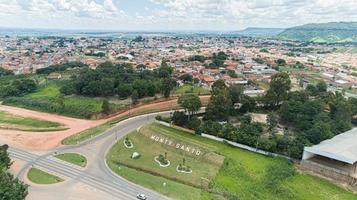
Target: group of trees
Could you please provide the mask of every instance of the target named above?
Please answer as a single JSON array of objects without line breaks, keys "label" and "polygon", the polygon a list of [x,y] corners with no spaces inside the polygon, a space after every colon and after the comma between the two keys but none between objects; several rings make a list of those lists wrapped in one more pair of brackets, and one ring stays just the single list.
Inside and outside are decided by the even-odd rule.
[{"label": "group of trees", "polygon": [[195,55],[191,57],[190,56],[189,61],[197,61],[202,62],[202,63],[206,61],[208,59],[204,56],[200,55]]},{"label": "group of trees", "polygon": [[68,62],[68,63],[53,65],[50,66],[45,68],[37,69],[36,72],[38,74],[42,74],[47,75],[54,72],[62,72],[68,69],[75,68],[88,68],[88,65],[85,64],[81,62]]},{"label": "group of trees", "polygon": [[108,62],[103,63],[95,70],[83,68],[77,76],[72,77],[72,79],[59,90],[66,95],[75,94],[94,97],[101,96],[105,97],[110,96],[118,96],[121,98],[133,97],[133,99],[136,99],[148,96],[153,96],[161,92],[166,97],[170,96],[170,92],[176,85],[176,81],[172,79],[173,69],[164,62],[162,64],[159,68],[154,71],[144,69],[139,71],[134,70],[132,66],[128,64],[115,64]]},{"label": "group of trees", "polygon": [[[210,134],[230,140],[273,152],[282,154],[297,158],[301,158],[303,147],[319,143],[336,135],[346,131],[352,128],[353,116],[357,115],[357,99],[353,98],[345,99],[341,94],[328,92],[326,83],[322,82],[315,85],[309,85],[306,90],[290,92],[291,82],[288,74],[283,72],[273,75],[270,83],[270,87],[265,96],[257,98],[250,97],[243,95],[243,87],[236,85],[228,87],[223,80],[219,80],[214,83],[212,87],[210,101],[206,109],[206,113],[202,121],[197,119],[193,112],[188,112],[189,116],[179,112],[174,114],[173,123],[193,129],[198,133],[203,133]],[[256,110],[264,111],[268,113],[267,122],[266,126],[260,123],[252,122],[250,116],[244,113],[250,112]],[[185,96],[180,98],[181,106],[187,110],[192,106],[192,110],[195,111],[199,104],[193,104],[197,99],[193,96]],[[284,125],[284,127],[289,127],[284,130],[284,135],[276,134],[278,124]],[[229,122],[231,118],[239,119],[234,125]],[[269,134],[262,134],[267,131]]]},{"label": "group of trees", "polygon": [[13,75],[15,74],[10,70],[5,69],[0,67],[0,77],[4,76]]},{"label": "group of trees", "polygon": [[212,60],[212,62],[204,67],[212,69],[217,69],[225,66],[224,64],[225,60],[229,59],[228,58],[228,55],[222,51],[221,51],[217,53],[213,53]]},{"label": "group of trees", "polygon": [[19,96],[27,94],[32,92],[36,90],[37,88],[37,84],[33,79],[21,77],[15,77],[17,78],[13,78],[2,81],[0,87],[0,97],[2,98],[15,96]]},{"label": "group of trees", "polygon": [[0,199],[5,200],[21,200],[25,199],[28,193],[27,186],[16,178],[11,174],[8,171],[12,163],[9,157],[7,150],[8,150],[8,146],[6,145],[2,145],[4,146],[0,146]]}]

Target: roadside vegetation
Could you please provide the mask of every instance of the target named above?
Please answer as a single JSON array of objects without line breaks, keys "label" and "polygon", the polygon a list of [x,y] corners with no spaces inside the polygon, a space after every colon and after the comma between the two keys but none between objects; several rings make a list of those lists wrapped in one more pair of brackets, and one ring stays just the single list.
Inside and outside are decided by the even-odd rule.
[{"label": "roadside vegetation", "polygon": [[31,118],[27,118],[15,115],[5,112],[0,111],[0,129],[11,129],[25,131],[55,131],[64,130],[67,129],[60,124],[55,122],[54,122],[42,120]]},{"label": "roadside vegetation", "polygon": [[[122,121],[131,117],[152,113],[165,111],[174,110],[181,108],[179,104],[177,104],[176,100],[170,100],[169,102],[165,102],[164,101],[162,105],[154,106],[144,106],[132,109],[130,112],[123,113],[118,115],[119,116],[103,124],[94,127],[73,135],[66,138],[62,141],[62,144],[69,145],[75,145],[85,141],[91,138],[101,134],[112,127],[116,124]],[[207,103],[208,98],[201,98],[201,104],[205,106],[208,102]]]},{"label": "roadside vegetation", "polygon": [[[1,146],[0,147],[0,199],[9,200],[24,200],[28,194],[28,186],[21,181],[17,178],[10,174],[9,170],[12,164],[12,162],[9,156],[8,151],[8,147],[7,145],[3,145]],[[1,69],[0,71],[0,77],[1,75]]]},{"label": "roadside vegetation", "polygon": [[64,181],[64,180],[56,176],[50,174],[39,169],[35,168],[31,168],[28,173],[28,179],[32,182],[38,184],[53,184],[58,183]]},{"label": "roadside vegetation", "polygon": [[55,156],[55,157],[59,159],[76,165],[81,167],[85,167],[87,164],[87,158],[82,155],[75,153],[66,153],[62,154],[59,154]]},{"label": "roadside vegetation", "polygon": [[[196,105],[196,99],[187,95],[181,97],[180,105],[186,109],[186,113],[180,112],[174,112],[172,118],[165,121],[194,130],[198,134],[205,133],[260,149],[266,150],[270,152],[282,154],[293,158],[300,159],[305,146],[317,144],[324,140],[329,139],[352,128],[353,116],[357,115],[357,101],[355,98],[345,99],[342,94],[327,92],[327,85],[323,82],[319,82],[315,85],[309,84],[305,90],[299,91],[290,91],[291,83],[288,73],[283,72],[273,75],[266,96],[250,97],[243,94],[243,88],[239,86],[233,86],[227,87],[223,81],[219,80],[214,83],[212,87],[210,102],[206,108],[206,112],[201,118],[193,113],[201,107]],[[251,112],[265,113],[268,116],[264,123],[252,121]]]}]

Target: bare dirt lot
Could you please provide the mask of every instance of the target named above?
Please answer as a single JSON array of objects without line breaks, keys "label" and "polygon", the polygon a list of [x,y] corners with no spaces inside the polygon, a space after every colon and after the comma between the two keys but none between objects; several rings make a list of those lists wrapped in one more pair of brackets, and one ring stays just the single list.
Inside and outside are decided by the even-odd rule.
[{"label": "bare dirt lot", "polygon": [[0,129],[0,144],[9,144],[18,147],[34,150],[46,150],[60,145],[60,141],[64,138],[76,133],[100,124],[108,120],[86,120],[73,118],[52,114],[39,112],[20,108],[10,106],[0,105],[0,110],[24,117],[28,117],[37,119],[50,121],[57,122],[64,125],[70,129],[61,131],[51,132],[28,132],[16,130],[12,130]]},{"label": "bare dirt lot", "polygon": [[[65,138],[95,126],[97,126],[110,120],[119,117],[123,115],[128,115],[129,111],[122,112],[112,116],[110,118],[98,120],[89,120],[79,119],[57,115],[55,114],[46,113],[10,106],[0,105],[0,110],[24,117],[28,117],[43,120],[51,121],[60,123],[69,128],[69,129],[61,131],[51,132],[31,132],[25,131],[0,129],[0,144],[8,144],[13,146],[27,149],[31,150],[44,151],[61,145],[61,141]],[[139,113],[156,112],[162,110],[167,110],[178,107],[176,98],[171,100],[148,104],[137,107],[130,110],[131,113]],[[201,99],[204,105],[208,102],[210,96],[202,96]]]}]

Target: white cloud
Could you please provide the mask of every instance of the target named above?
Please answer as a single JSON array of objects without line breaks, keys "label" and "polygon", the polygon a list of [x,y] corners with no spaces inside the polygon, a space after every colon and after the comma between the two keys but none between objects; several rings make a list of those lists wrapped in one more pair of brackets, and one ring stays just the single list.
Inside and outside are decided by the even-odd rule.
[{"label": "white cloud", "polygon": [[192,21],[205,23],[215,21],[217,24],[222,23],[226,23],[234,29],[240,25],[244,27],[249,26],[290,26],[312,22],[357,20],[357,0],[318,0],[314,1],[308,0],[218,0],[150,0],[155,3],[164,6],[167,10],[157,15],[163,19],[170,18],[170,21],[181,21],[186,20],[187,22]]},{"label": "white cloud", "polygon": [[313,22],[342,21],[357,21],[357,0],[238,0],[146,0],[144,7],[134,4],[135,0],[130,0],[132,8],[127,12],[121,8],[121,0],[0,0],[0,26],[9,26],[13,25],[20,26],[26,25],[27,26],[56,27],[67,28],[65,27],[92,28],[101,27],[117,29],[158,29],[165,30],[169,29],[230,30],[236,30],[251,26],[274,27],[286,27]]}]

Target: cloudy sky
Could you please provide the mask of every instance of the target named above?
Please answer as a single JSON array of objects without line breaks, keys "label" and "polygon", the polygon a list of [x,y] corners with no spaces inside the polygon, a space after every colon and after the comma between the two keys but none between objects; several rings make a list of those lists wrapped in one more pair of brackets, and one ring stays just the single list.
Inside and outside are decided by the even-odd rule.
[{"label": "cloudy sky", "polygon": [[66,29],[111,30],[133,30],[152,31],[159,30],[163,31],[178,30],[216,30],[220,31],[235,30],[239,30],[249,27],[287,27],[304,24],[304,23],[338,21],[357,21],[357,0],[0,0],[0,27],[35,28]]}]

